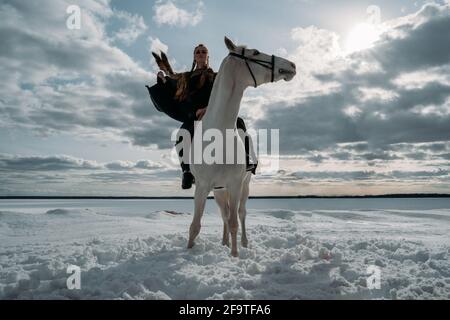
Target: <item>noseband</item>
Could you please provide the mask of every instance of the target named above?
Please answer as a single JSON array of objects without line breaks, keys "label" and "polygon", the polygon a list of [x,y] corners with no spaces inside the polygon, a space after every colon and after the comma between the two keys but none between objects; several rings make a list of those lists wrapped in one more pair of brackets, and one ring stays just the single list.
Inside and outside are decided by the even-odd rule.
[{"label": "noseband", "polygon": [[271,57],[271,62],[266,61],[262,60],[256,59],[251,58],[244,55],[245,50],[246,49],[242,48],[242,53],[240,54],[235,53],[230,51],[229,55],[237,57],[244,60],[253,79],[255,84],[256,89],[257,85],[256,79],[248,62],[253,62],[262,66],[268,69],[271,69],[271,82],[274,82],[274,68],[275,64],[274,63],[275,57],[273,54]]}]

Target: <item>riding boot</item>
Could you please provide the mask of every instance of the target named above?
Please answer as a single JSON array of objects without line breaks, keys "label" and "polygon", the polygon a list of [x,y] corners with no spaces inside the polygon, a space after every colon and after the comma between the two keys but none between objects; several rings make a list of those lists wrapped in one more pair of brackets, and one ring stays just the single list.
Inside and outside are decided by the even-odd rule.
[{"label": "riding boot", "polygon": [[[182,171],[182,183],[181,185],[182,189],[190,189],[195,181],[194,177],[190,171],[190,168],[189,163],[184,163],[183,159],[184,149],[182,144],[183,138],[184,137],[179,137],[177,141],[175,146],[178,151],[178,154]],[[182,127],[184,129],[191,131],[191,127],[190,123],[184,123]],[[190,152],[187,149],[186,152]],[[192,132],[191,135],[192,137]]]},{"label": "riding boot", "polygon": [[245,141],[244,146],[245,144],[246,162],[246,171],[251,171],[255,176],[258,163],[259,162],[254,163],[250,163],[250,138],[249,136],[245,136]]},{"label": "riding boot", "polygon": [[181,167],[183,172],[182,177],[182,189],[190,189],[195,181],[195,179],[190,170],[189,164],[184,164],[186,163],[181,162]]},{"label": "riding boot", "polygon": [[[183,148],[181,148],[178,154],[180,160],[181,170],[183,173],[181,180],[181,188],[184,189],[190,189],[195,181],[194,176],[191,172],[191,170],[189,166],[189,163],[184,163],[182,159],[183,159]],[[179,140],[177,144],[181,142],[180,140]]]},{"label": "riding boot", "polygon": [[[250,137],[247,135],[245,135],[244,142],[246,157],[246,171],[250,171],[254,174],[256,174],[256,170],[257,168],[258,162],[254,163],[250,163],[250,154],[251,152],[253,158],[256,159],[256,156],[253,149],[253,143],[251,149],[250,142]],[[247,132],[246,127],[244,122],[242,118],[238,117],[237,120],[237,124],[236,122],[237,129],[241,129],[245,133]]]},{"label": "riding boot", "polygon": [[189,164],[183,162],[182,158],[183,156],[183,149],[181,149],[179,153],[181,169],[182,169],[182,183],[181,185],[182,189],[190,189],[195,180],[194,177],[190,171],[190,167]]}]

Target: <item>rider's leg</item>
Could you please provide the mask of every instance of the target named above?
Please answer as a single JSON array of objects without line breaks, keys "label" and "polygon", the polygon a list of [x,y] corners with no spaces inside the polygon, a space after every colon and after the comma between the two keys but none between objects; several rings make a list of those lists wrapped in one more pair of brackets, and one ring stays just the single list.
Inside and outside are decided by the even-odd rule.
[{"label": "rider's leg", "polygon": [[[190,170],[188,159],[183,159],[183,155],[189,156],[189,149],[184,148],[183,141],[183,135],[180,134],[175,145],[177,151],[179,156],[181,168],[183,173],[182,178],[182,188],[187,189],[191,188],[193,181],[194,183],[194,178]],[[184,122],[180,128],[185,130],[190,133],[190,138],[192,141],[194,130],[194,121],[188,121]]]},{"label": "rider's leg", "polygon": [[[254,150],[253,149],[253,145],[249,136],[245,134],[244,142],[246,157],[246,161],[247,171],[251,171],[254,175],[255,174],[257,166],[257,162]],[[236,124],[237,128],[237,129],[241,129],[245,133],[247,132],[246,127],[243,119],[239,117],[238,116]],[[250,160],[250,154],[254,157],[255,163],[251,163]]]},{"label": "rider's leg", "polygon": [[[189,166],[188,159],[183,159],[183,155],[184,157],[185,153],[187,158],[189,150],[187,149],[183,143],[183,139],[186,135],[179,133],[178,136],[175,146],[178,153],[181,167],[183,171],[190,171]],[[194,124],[192,121],[185,121],[180,128],[180,132],[189,133],[191,141],[192,141]]]}]

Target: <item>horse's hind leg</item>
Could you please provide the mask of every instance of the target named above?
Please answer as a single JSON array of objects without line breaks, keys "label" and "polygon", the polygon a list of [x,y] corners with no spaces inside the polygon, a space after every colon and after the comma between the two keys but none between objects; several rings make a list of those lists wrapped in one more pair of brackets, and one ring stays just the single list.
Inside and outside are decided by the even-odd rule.
[{"label": "horse's hind leg", "polygon": [[218,191],[214,191],[214,196],[215,200],[219,207],[223,221],[223,236],[222,245],[230,246],[229,245],[229,230],[228,226],[229,212],[228,198],[228,194],[226,190],[216,190]]},{"label": "horse's hind leg", "polygon": [[245,221],[246,217],[246,204],[249,194],[249,185],[251,177],[251,173],[247,173],[247,175],[244,180],[242,188],[238,214],[239,212],[239,217],[241,225],[242,232],[241,239],[241,245],[246,248],[248,245],[248,241],[246,233]]},{"label": "horse's hind leg", "polygon": [[188,248],[192,248],[194,245],[194,240],[198,235],[200,231],[201,225],[201,220],[204,210],[206,200],[210,190],[205,188],[203,188],[198,184],[195,189],[194,211],[194,215],[193,220],[190,227],[189,235]]}]

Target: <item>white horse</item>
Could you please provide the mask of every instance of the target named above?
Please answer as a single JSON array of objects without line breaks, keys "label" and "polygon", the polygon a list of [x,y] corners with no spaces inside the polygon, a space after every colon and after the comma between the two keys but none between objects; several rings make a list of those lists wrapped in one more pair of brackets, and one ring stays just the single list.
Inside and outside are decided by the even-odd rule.
[{"label": "white horse", "polygon": [[[290,81],[296,74],[295,64],[283,58],[265,54],[253,49],[248,49],[244,46],[237,46],[225,36],[225,43],[230,53],[222,62],[213,86],[207,110],[202,120],[202,132],[211,129],[219,130],[225,138],[227,129],[233,130],[235,144],[233,150],[226,150],[226,143],[223,143],[223,156],[229,151],[236,155],[245,155],[242,139],[236,129],[236,123],[244,90],[248,87],[281,80]],[[202,217],[207,197],[211,190],[214,190],[214,197],[220,209],[224,223],[223,234],[223,244],[229,246],[229,233],[231,233],[231,256],[238,256],[237,242],[238,222],[238,213],[242,228],[241,245],[246,248],[248,243],[245,226],[246,210],[245,206],[248,198],[251,173],[246,171],[245,161],[237,161],[233,164],[205,163],[195,164],[193,156],[197,147],[203,150],[205,145],[199,131],[195,130],[192,145],[190,149],[191,170],[195,178],[195,202],[194,215],[189,234],[188,248],[192,248],[195,240],[200,231]]]}]

